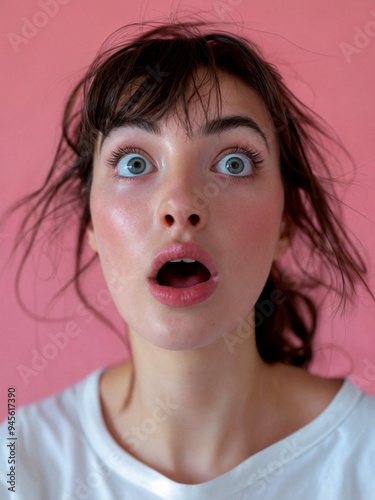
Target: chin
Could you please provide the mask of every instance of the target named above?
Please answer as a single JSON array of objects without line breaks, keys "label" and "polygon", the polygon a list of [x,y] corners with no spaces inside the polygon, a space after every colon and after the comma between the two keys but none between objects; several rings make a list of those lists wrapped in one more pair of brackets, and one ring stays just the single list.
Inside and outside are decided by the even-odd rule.
[{"label": "chin", "polygon": [[159,317],[158,321],[151,321],[146,325],[138,325],[138,328],[132,328],[135,334],[148,342],[158,348],[173,351],[183,351],[200,348],[210,344],[221,338],[223,333],[213,330],[212,325],[192,324],[193,322],[183,325],[184,322],[181,318],[179,321],[170,321],[162,322]]}]

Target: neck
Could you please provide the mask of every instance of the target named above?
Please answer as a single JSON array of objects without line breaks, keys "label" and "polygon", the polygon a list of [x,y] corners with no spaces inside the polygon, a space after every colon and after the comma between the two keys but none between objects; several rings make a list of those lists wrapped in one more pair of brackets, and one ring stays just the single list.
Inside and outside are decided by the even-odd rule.
[{"label": "neck", "polygon": [[[132,443],[135,456],[153,465],[144,458],[148,455],[157,457],[158,465],[165,463],[165,472],[192,470],[193,466],[204,475],[205,481],[209,476],[216,477],[220,468],[224,471],[247,458],[257,447],[257,438],[265,421],[264,415],[270,414],[270,393],[272,393],[273,367],[265,363],[259,356],[255,342],[255,335],[247,336],[241,344],[230,347],[224,337],[206,346],[195,349],[176,351],[159,349],[130,329],[129,333],[132,349],[132,359],[129,365],[133,382],[125,404],[120,413],[127,416],[123,422],[128,444]],[[152,446],[158,451],[153,455]],[[188,478],[184,476],[185,483]]]}]

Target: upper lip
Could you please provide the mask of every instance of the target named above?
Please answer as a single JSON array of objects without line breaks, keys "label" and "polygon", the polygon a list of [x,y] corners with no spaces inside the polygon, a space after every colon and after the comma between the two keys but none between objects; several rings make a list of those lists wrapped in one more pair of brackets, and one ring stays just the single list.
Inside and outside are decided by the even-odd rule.
[{"label": "upper lip", "polygon": [[206,267],[210,272],[212,277],[217,276],[218,272],[216,267],[211,257],[207,251],[197,244],[192,242],[186,243],[174,243],[170,244],[157,253],[152,262],[150,279],[156,279],[158,273],[163,265],[172,260],[185,258],[189,258],[198,261]]}]

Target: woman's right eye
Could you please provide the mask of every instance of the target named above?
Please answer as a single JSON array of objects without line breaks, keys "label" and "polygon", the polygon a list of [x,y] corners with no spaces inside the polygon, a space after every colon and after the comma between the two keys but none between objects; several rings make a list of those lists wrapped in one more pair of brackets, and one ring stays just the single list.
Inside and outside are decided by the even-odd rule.
[{"label": "woman's right eye", "polygon": [[134,177],[139,176],[142,174],[150,172],[152,169],[151,164],[144,158],[138,154],[127,154],[118,162],[117,169],[119,175],[125,177]]},{"label": "woman's right eye", "polygon": [[151,163],[143,157],[142,151],[138,148],[128,146],[126,147],[120,147],[114,150],[106,161],[109,168],[116,169],[118,173],[113,176],[120,179],[124,178],[133,179],[144,173],[149,173],[152,169]]}]

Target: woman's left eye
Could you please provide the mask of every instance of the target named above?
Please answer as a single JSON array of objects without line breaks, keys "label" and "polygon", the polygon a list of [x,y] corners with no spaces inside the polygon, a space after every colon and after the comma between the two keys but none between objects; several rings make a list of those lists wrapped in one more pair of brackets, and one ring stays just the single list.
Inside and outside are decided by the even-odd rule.
[{"label": "woman's left eye", "polygon": [[220,169],[222,173],[230,174],[234,177],[254,177],[261,164],[264,161],[260,158],[260,154],[255,151],[251,151],[241,148],[236,148],[226,155],[215,165]]}]

